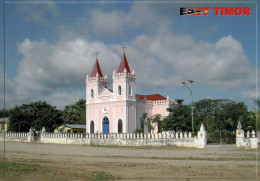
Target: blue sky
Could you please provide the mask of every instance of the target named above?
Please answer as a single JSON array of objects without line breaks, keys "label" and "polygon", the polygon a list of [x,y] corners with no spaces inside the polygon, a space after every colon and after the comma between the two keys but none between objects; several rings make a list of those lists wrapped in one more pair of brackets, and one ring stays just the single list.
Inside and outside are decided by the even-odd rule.
[{"label": "blue sky", "polygon": [[[24,1],[17,1],[13,3],[7,0],[5,5],[6,49],[6,106],[8,107],[39,100],[43,100],[60,108],[67,104],[72,104],[81,98],[85,98],[85,76],[91,73],[95,59],[95,52],[99,53],[98,57],[103,73],[111,79],[113,70],[118,68],[122,54],[122,45],[126,46],[126,54],[131,70],[135,70],[136,74],[137,90],[138,94],[146,94],[159,93],[165,96],[169,95],[171,99],[184,98],[186,104],[190,103],[189,91],[181,83],[190,79],[194,80],[194,100],[196,101],[207,98],[227,98],[236,101],[244,101],[249,108],[253,110],[256,93],[256,3],[185,3],[150,1],[149,3],[145,2],[103,3],[105,2],[93,3],[83,1],[70,3],[44,3]],[[251,7],[251,16],[215,16],[212,7]],[[211,7],[208,16],[195,17],[179,16],[180,7],[199,7]],[[3,23],[1,23],[1,42],[3,42]],[[3,70],[3,56],[1,56],[1,70]],[[3,44],[1,44],[1,55],[3,55]],[[3,80],[1,80],[1,90],[3,90]],[[4,97],[1,93],[1,103]]]}]

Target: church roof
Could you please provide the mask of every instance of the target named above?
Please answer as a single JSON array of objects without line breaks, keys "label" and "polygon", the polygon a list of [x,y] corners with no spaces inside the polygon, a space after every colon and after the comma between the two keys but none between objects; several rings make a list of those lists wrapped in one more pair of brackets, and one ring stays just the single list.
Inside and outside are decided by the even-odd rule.
[{"label": "church roof", "polygon": [[84,129],[86,129],[86,125],[72,124],[64,124],[64,126],[71,128]]},{"label": "church roof", "polygon": [[118,69],[118,72],[116,73],[123,73],[125,68],[128,74],[129,72],[130,74],[130,69],[126,58],[125,53],[124,53],[122,57],[122,59]]},{"label": "church roof", "polygon": [[95,64],[96,65],[94,65],[91,76],[89,77],[96,77],[96,76],[98,72],[99,77],[103,77],[103,76],[99,63],[97,58]]},{"label": "church roof", "polygon": [[146,97],[146,100],[154,101],[159,100],[166,100],[168,99],[163,96],[159,94],[146,95],[142,95],[136,94],[136,96],[140,99],[144,100]]}]

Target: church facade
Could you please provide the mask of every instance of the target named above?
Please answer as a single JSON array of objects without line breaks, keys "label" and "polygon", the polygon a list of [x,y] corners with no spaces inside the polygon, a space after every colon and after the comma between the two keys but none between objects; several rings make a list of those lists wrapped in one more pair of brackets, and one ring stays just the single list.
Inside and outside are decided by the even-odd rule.
[{"label": "church facade", "polygon": [[[112,90],[107,88],[108,79],[106,75],[104,77],[97,58],[90,77],[89,74],[86,79],[86,133],[132,133],[136,129],[141,127],[140,119],[143,113],[147,113],[149,118],[159,114],[163,117],[168,116],[167,108],[176,106],[176,102],[169,99],[169,96],[165,97],[159,94],[145,95],[136,94],[136,75],[134,70],[131,72],[125,53],[123,53],[122,59],[117,71],[114,70],[112,77],[113,84],[112,85]],[[154,124],[154,132],[158,132],[158,125]]]}]

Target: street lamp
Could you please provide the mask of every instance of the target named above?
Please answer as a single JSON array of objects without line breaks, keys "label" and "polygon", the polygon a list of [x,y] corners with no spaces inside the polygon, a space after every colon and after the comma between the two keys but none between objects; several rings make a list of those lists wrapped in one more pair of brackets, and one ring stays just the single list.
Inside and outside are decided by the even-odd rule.
[{"label": "street lamp", "polygon": [[[194,107],[193,106],[193,97],[192,90],[192,86],[189,87],[185,82],[182,82],[183,85],[187,87],[190,92],[191,98],[191,109],[192,123],[192,131],[194,134],[194,126],[193,111]],[[188,80],[191,85],[193,85],[191,84],[195,81],[191,80]]]}]

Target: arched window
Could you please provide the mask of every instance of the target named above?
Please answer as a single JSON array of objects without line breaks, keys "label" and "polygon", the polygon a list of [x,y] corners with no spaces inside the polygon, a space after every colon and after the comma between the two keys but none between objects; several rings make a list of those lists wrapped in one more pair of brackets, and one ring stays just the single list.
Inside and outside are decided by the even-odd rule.
[{"label": "arched window", "polygon": [[94,121],[91,121],[90,126],[90,133],[93,134],[94,132]]},{"label": "arched window", "polygon": [[130,83],[129,88],[129,95],[132,96],[132,87]]},{"label": "arched window", "polygon": [[92,88],[91,91],[91,98],[94,98],[94,92]]},{"label": "arched window", "polygon": [[119,84],[118,89],[118,95],[121,95],[121,86]]},{"label": "arched window", "polygon": [[119,119],[118,122],[118,133],[122,133],[123,124],[121,119]]}]

